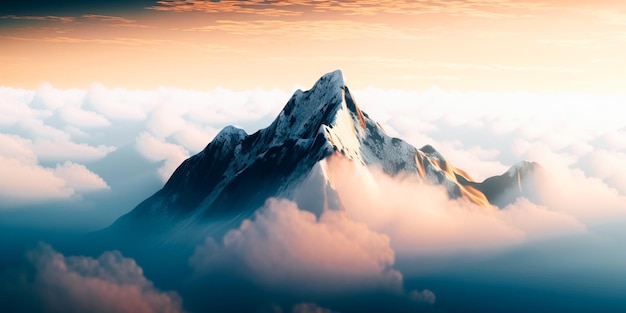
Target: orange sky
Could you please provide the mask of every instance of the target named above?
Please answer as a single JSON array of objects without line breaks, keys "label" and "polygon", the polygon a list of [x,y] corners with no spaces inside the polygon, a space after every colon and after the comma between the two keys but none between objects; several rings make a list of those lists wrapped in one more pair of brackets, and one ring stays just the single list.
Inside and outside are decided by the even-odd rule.
[{"label": "orange sky", "polygon": [[175,1],[157,1],[153,5],[102,13],[96,9],[26,15],[0,11],[0,85],[33,88],[45,80],[60,88],[78,87],[84,88],[96,81],[111,87],[152,88],[162,85],[204,90],[220,86],[235,89],[275,87],[289,89],[296,84],[308,84],[326,72],[341,68],[352,89],[373,86],[387,88],[422,89],[435,85],[447,89],[498,91],[515,90],[546,92],[566,91],[607,92],[623,92],[626,88],[626,62],[622,56],[626,48],[626,4],[622,1],[507,0],[351,1]]}]

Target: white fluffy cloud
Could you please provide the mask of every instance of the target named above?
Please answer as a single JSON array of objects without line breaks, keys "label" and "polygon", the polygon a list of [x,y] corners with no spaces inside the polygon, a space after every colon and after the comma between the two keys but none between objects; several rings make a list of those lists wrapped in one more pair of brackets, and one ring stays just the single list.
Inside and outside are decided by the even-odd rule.
[{"label": "white fluffy cloud", "polygon": [[67,199],[90,191],[117,187],[110,186],[96,173],[89,170],[90,165],[105,158],[113,152],[128,145],[134,145],[144,160],[129,160],[129,162],[154,162],[157,174],[165,181],[186,157],[203,149],[221,128],[229,124],[241,125],[251,131],[264,126],[288,99],[289,94],[278,90],[231,91],[220,88],[207,92],[200,92],[171,88],[161,88],[154,90],[139,90],[111,89],[95,82],[88,90],[71,89],[63,90],[55,88],[48,83],[43,83],[35,90],[0,87],[0,142],[3,148],[0,152],[2,165],[12,169],[0,173],[0,206],[27,204],[54,199]]},{"label": "white fluffy cloud", "polygon": [[86,93],[84,100],[84,104],[86,108],[94,111],[112,120],[121,121],[140,121],[145,120],[148,111],[159,102],[158,92],[152,92],[133,90],[127,90],[119,88],[115,89],[109,89],[98,83],[94,83]]},{"label": "white fluffy cloud", "polygon": [[112,124],[103,116],[92,111],[88,111],[76,106],[68,106],[60,109],[59,112],[60,117],[69,125],[70,125],[82,128],[104,127]]},{"label": "white fluffy cloud", "polygon": [[[626,172],[626,146],[620,151],[611,151],[607,149],[596,149],[588,153],[587,168],[589,169],[589,173],[594,176],[603,179],[608,185],[617,189],[621,194],[626,195],[626,175],[622,174]],[[626,132],[623,136],[626,137]]]},{"label": "white fluffy cloud", "polygon": [[105,189],[109,189],[109,187],[101,177],[90,171],[83,165],[77,164],[67,161],[65,163],[57,165],[53,172],[58,177],[64,180],[66,186],[77,192],[87,192]]},{"label": "white fluffy cloud", "polygon": [[41,244],[36,248],[28,253],[28,258],[36,270],[32,288],[36,301],[41,302],[44,312],[141,312],[148,313],[152,312],[169,313],[182,312],[182,303],[180,298],[175,292],[163,292],[156,288],[153,283],[144,277],[142,268],[137,265],[133,259],[123,257],[118,251],[106,252],[96,259],[82,256],[72,256],[66,257],[52,249],[48,244]]},{"label": "white fluffy cloud", "polygon": [[162,180],[166,181],[180,164],[187,158],[190,156],[187,150],[177,145],[169,143],[148,133],[142,133],[136,140],[136,149],[148,160],[154,162],[164,161],[164,165],[159,168],[158,172]]},{"label": "white fluffy cloud", "polygon": [[402,290],[402,275],[393,268],[394,256],[388,237],[370,230],[366,225],[349,219],[344,213],[331,211],[323,213],[319,220],[312,213],[298,209],[295,203],[285,200],[270,199],[264,208],[256,213],[253,220],[245,220],[238,229],[232,230],[225,235],[222,243],[218,244],[210,237],[204,245],[198,247],[190,260],[191,265],[201,274],[226,269],[242,273],[265,287],[276,290],[290,290],[298,292],[332,293],[371,289]]},{"label": "white fluffy cloud", "polygon": [[34,152],[31,147],[31,143],[30,141],[15,135],[10,135],[0,134],[0,145],[2,149],[0,153],[3,157],[8,158],[15,159],[20,162],[26,164],[37,164],[37,158]]},{"label": "white fluffy cloud", "polygon": [[[626,175],[624,157],[626,150],[626,130],[619,114],[614,114],[614,109],[626,101],[626,95],[558,94],[532,94],[521,92],[500,93],[447,91],[435,88],[423,91],[385,90],[372,87],[352,92],[363,110],[383,125],[389,134],[402,138],[417,146],[431,144],[455,165],[479,180],[502,173],[507,167],[526,158],[543,164],[559,163],[570,176],[582,176],[597,188],[612,189],[624,196],[626,189]],[[165,162],[155,169],[165,181],[183,158],[202,149],[223,126],[230,124],[242,127],[250,133],[268,125],[290,97],[291,92],[276,90],[258,90],[236,91],[220,88],[202,92],[163,87],[153,90],[129,90],[107,87],[96,83],[86,90],[71,89],[61,90],[45,83],[35,90],[0,88],[0,134],[15,135],[27,141],[26,147],[32,154],[12,151],[32,160],[34,154],[38,162],[62,164],[67,161],[86,165],[106,157],[113,151],[134,143],[149,162]],[[162,153],[153,151],[158,147],[165,149]]]},{"label": "white fluffy cloud", "polygon": [[71,197],[74,193],[72,189],[66,186],[65,181],[55,175],[53,171],[38,166],[33,164],[23,163],[16,159],[8,158],[0,156],[0,167],[3,171],[0,171],[0,200],[3,206],[15,206],[21,204],[28,204]]},{"label": "white fluffy cloud", "polygon": [[91,161],[101,159],[109,153],[116,150],[117,148],[103,145],[93,146],[76,143],[66,138],[59,138],[53,140],[37,139],[33,142],[32,147],[33,150],[39,159],[46,161],[60,162],[69,160],[84,161]]},{"label": "white fluffy cloud", "polygon": [[80,193],[108,189],[109,187],[103,179],[96,174],[88,170],[85,166],[68,161],[53,168],[42,167],[38,163],[38,159],[34,152],[30,141],[18,136],[0,134],[0,144],[3,148],[0,152],[0,175],[0,203],[4,207],[11,207],[23,204],[31,204],[54,200],[66,199]]}]

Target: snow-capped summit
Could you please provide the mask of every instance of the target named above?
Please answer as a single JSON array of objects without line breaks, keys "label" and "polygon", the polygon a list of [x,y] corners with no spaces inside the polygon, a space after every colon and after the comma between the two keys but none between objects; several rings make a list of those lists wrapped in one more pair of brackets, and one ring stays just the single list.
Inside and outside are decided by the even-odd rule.
[{"label": "snow-capped summit", "polygon": [[[466,172],[453,166],[432,146],[426,145],[419,149],[398,138],[391,137],[366,113],[360,109],[355,98],[345,84],[341,70],[337,70],[322,76],[309,91],[296,91],[276,118],[268,127],[249,135],[243,130],[230,126],[223,129],[204,150],[184,161],[173,174],[162,189],[144,201],[128,214],[120,218],[112,227],[129,227],[136,230],[152,223],[144,223],[149,218],[186,225],[202,220],[247,217],[270,197],[285,197],[296,201],[302,206],[314,212],[329,208],[340,209],[340,195],[336,194],[318,163],[327,157],[336,154],[367,166],[375,166],[392,176],[402,173],[419,176],[430,182],[444,186],[450,198],[464,198],[479,205],[488,206],[496,196],[488,180],[482,183],[475,182]],[[310,189],[305,196],[296,190],[304,184]],[[516,172],[525,169],[524,163]]]}]

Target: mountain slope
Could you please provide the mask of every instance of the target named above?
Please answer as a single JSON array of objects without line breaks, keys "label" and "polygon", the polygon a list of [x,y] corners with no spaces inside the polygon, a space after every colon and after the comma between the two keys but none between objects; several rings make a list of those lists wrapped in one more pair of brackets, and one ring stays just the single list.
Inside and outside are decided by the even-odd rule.
[{"label": "mountain slope", "polygon": [[524,197],[536,203],[543,203],[542,194],[540,191],[541,182],[545,181],[547,173],[543,167],[535,162],[523,161],[511,167],[511,168],[501,175],[487,178],[481,183],[477,183],[461,179],[458,180],[462,184],[472,186],[484,194],[489,201],[489,203],[498,207],[503,208],[515,202],[520,197]]},{"label": "mountain slope", "polygon": [[[401,174],[418,175],[431,182],[445,187],[450,198],[464,198],[479,205],[502,204],[510,200],[497,200],[500,186],[508,186],[516,181],[514,176],[489,179],[481,183],[475,182],[465,171],[455,168],[437,151],[430,145],[418,149],[400,139],[388,136],[382,127],[361,110],[344,82],[340,70],[322,76],[309,91],[297,90],[271,125],[250,135],[243,130],[231,126],[224,128],[204,150],[184,161],[173,174],[162,189],[113,224],[112,229],[128,228],[136,230],[162,227],[155,220],[171,224],[191,225],[199,221],[247,217],[270,197],[283,197],[295,200],[301,207],[317,213],[327,208],[341,209],[341,196],[333,191],[323,170],[315,164],[334,153],[338,153],[354,161],[370,166],[377,166],[391,176]],[[303,194],[297,187],[307,185],[312,195]]]}]

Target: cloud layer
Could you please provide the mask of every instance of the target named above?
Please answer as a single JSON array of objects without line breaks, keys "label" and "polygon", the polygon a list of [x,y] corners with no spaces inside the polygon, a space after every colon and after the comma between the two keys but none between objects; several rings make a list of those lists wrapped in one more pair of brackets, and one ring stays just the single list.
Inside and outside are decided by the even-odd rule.
[{"label": "cloud layer", "polygon": [[[183,159],[199,151],[225,126],[231,124],[244,128],[250,133],[269,124],[288,100],[291,93],[279,90],[263,90],[233,91],[220,88],[202,92],[163,87],[155,90],[138,90],[112,89],[96,83],[86,90],[73,89],[61,90],[45,83],[36,90],[0,88],[2,103],[0,107],[0,162],[7,170],[0,172],[0,207],[9,207],[36,204],[51,200],[76,199],[95,191],[109,190],[113,193],[125,188],[116,185],[114,181],[129,181],[146,174],[130,168],[124,172],[128,177],[109,178],[110,166],[122,166],[117,159],[133,164],[146,164],[163,183]],[[612,108],[626,101],[626,97],[618,95],[500,93],[447,91],[434,88],[422,91],[390,90],[369,88],[352,91],[360,106],[390,134],[404,139],[418,147],[427,144],[433,145],[454,165],[465,170],[477,180],[502,173],[511,165],[525,159],[539,162],[551,171],[555,179],[554,199],[561,198],[567,200],[548,204],[549,209],[574,217],[584,224],[599,217],[606,218],[608,210],[619,215],[624,205],[626,174],[624,156],[626,152],[625,129],[622,121]],[[146,177],[136,183],[147,185]],[[601,214],[590,206],[602,207]],[[128,203],[125,211],[137,203]],[[537,212],[548,211],[538,208]]]},{"label": "cloud layer", "polygon": [[310,12],[325,13],[334,12],[349,15],[359,15],[372,16],[384,13],[391,14],[406,15],[441,14],[457,16],[461,15],[482,18],[492,18],[515,17],[514,9],[525,10],[542,7],[534,2],[490,1],[466,1],[450,2],[438,0],[427,2],[401,0],[403,1],[359,1],[353,0],[337,2],[333,1],[311,1],[303,0],[258,2],[254,1],[234,1],[230,0],[216,1],[195,0],[191,1],[173,0],[157,1],[157,5],[149,7],[154,10],[179,12],[192,11],[200,11],[210,13],[228,13],[251,14],[274,17],[283,16],[298,16]]},{"label": "cloud layer", "polygon": [[[210,239],[196,250],[190,262],[200,276],[224,270],[234,271],[268,288],[304,293],[333,287],[329,292],[351,291],[365,286],[403,292],[402,276],[393,266],[399,255],[435,255],[496,249],[555,236],[588,231],[588,226],[622,216],[626,207],[625,195],[626,169],[626,127],[614,110],[626,97],[582,94],[465,93],[433,89],[422,91],[368,89],[352,91],[360,106],[390,134],[405,139],[416,146],[432,144],[454,165],[464,169],[478,180],[502,173],[512,164],[525,159],[539,162],[551,172],[550,194],[545,205],[537,205],[523,199],[502,211],[480,208],[461,201],[450,201],[443,190],[405,177],[393,178],[329,160],[327,165],[335,187],[342,195],[346,213],[325,212],[319,219],[288,201],[272,200],[251,219],[216,241]],[[0,133],[0,206],[7,207],[80,197],[96,191],[113,190],[118,186],[108,182],[106,160],[121,160],[152,165],[150,172],[165,181],[183,159],[202,149],[221,128],[231,123],[252,132],[269,124],[289,98],[290,93],[278,90],[233,91],[219,88],[204,92],[165,88],[150,91],[111,89],[96,83],[86,90],[59,90],[45,83],[34,91],[1,87]],[[30,256],[37,270],[36,283],[46,304],[69,310],[68,304],[82,310],[87,304],[83,299],[96,296],[103,310],[125,311],[125,299],[141,306],[131,309],[149,311],[156,307],[180,310],[177,296],[159,291],[146,279],[133,261],[111,251],[98,259],[62,256],[44,245]],[[436,300],[433,292],[417,289],[403,296],[420,303],[431,304]],[[135,159],[113,158],[128,148],[136,152]],[[323,308],[302,304],[300,308],[323,312]],[[66,299],[59,304],[45,297]],[[131,181],[135,172],[125,171]]]},{"label": "cloud layer", "polygon": [[198,247],[189,262],[200,275],[223,270],[238,272],[271,290],[309,294],[333,294],[366,290],[387,290],[400,292],[402,288],[402,275],[393,268],[395,257],[387,236],[369,230],[365,224],[352,221],[344,213],[331,211],[323,213],[319,220],[311,213],[299,209],[295,203],[285,200],[269,199],[264,208],[257,212],[252,220],[245,220],[238,229],[232,230],[225,235],[222,242],[217,243],[210,237],[204,245]]}]

